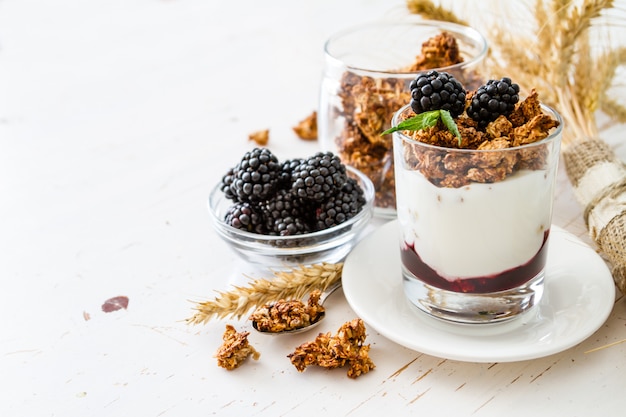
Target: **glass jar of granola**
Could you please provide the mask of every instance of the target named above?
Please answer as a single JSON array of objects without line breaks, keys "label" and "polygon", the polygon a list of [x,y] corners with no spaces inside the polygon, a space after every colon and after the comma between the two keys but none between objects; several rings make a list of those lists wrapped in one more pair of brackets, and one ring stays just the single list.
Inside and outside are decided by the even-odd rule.
[{"label": "glass jar of granola", "polygon": [[344,163],[364,172],[373,182],[376,190],[375,216],[393,218],[396,214],[395,189],[392,142],[391,135],[380,135],[391,126],[392,115],[410,100],[409,82],[420,72],[431,69],[440,69],[451,73],[468,88],[481,85],[480,66],[487,52],[487,40],[476,30],[465,26],[444,22],[411,19],[400,21],[383,21],[351,28],[333,36],[325,43],[325,70],[321,86],[318,116],[319,139],[323,149],[338,154]]}]

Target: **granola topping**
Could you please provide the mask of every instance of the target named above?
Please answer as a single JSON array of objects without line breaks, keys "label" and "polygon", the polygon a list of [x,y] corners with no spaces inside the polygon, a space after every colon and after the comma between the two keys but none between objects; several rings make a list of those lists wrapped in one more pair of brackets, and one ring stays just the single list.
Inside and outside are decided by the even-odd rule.
[{"label": "granola topping", "polygon": [[442,33],[429,39],[422,44],[421,55],[417,56],[415,62],[405,70],[408,72],[415,72],[435,68],[441,68],[453,65],[463,61],[457,41],[452,35],[446,32]]},{"label": "granola topping", "polygon": [[[545,139],[553,128],[557,127],[559,122],[543,112],[537,93],[533,90],[529,96],[518,104],[508,116],[501,115],[483,130],[478,127],[477,123],[464,113],[455,120],[461,136],[460,140],[440,122],[430,128],[412,131],[402,131],[406,135],[416,141],[440,147],[444,149],[409,146],[405,147],[404,159],[408,169],[418,170],[432,183],[438,186],[458,188],[473,182],[490,183],[501,181],[521,169],[535,170],[544,167],[548,151],[542,146],[523,147]],[[475,153],[468,154],[448,152],[445,148],[457,148],[484,150],[495,152]],[[469,103],[472,98],[472,92],[467,99]]]}]

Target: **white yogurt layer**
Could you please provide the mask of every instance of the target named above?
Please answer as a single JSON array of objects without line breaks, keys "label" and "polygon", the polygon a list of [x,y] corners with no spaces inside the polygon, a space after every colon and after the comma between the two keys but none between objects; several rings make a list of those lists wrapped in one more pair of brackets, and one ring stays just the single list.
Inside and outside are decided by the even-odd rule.
[{"label": "white yogurt layer", "polygon": [[397,213],[404,239],[408,244],[413,246],[422,260],[444,278],[450,280],[493,275],[527,263],[539,250],[543,242],[545,230],[549,228],[551,219],[553,182],[547,178],[545,171],[522,170],[501,182],[486,184],[473,183],[462,188],[439,188],[428,181],[417,171],[396,170],[397,203]]}]

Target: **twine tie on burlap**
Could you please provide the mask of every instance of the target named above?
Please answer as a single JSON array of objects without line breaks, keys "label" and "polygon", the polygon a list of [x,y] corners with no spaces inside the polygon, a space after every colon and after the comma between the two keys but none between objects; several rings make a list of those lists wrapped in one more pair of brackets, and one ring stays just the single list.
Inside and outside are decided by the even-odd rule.
[{"label": "twine tie on burlap", "polygon": [[611,148],[604,141],[588,138],[569,144],[564,150],[563,155],[567,174],[574,188],[575,195],[584,208],[584,217],[590,236],[612,266],[612,271],[615,282],[622,293],[626,293],[626,165],[615,156]]}]

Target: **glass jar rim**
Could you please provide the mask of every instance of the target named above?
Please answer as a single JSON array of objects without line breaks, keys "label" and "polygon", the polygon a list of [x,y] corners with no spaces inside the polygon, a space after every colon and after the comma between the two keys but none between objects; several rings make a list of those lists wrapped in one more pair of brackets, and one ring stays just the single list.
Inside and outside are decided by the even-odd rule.
[{"label": "glass jar rim", "polygon": [[463,35],[465,38],[473,41],[477,47],[478,52],[467,60],[462,62],[444,67],[432,68],[441,71],[448,71],[456,69],[460,69],[471,66],[481,61],[486,57],[488,50],[488,44],[486,38],[477,30],[470,26],[450,22],[434,20],[424,20],[420,18],[413,20],[409,19],[403,20],[393,20],[387,19],[358,25],[347,28],[333,34],[324,44],[324,52],[327,58],[341,64],[351,71],[357,71],[372,74],[384,74],[388,75],[412,77],[423,71],[400,72],[396,70],[376,70],[358,65],[353,65],[346,62],[331,52],[332,47],[334,43],[347,36],[358,32],[376,28],[393,26],[418,27],[437,29],[459,35]]}]

